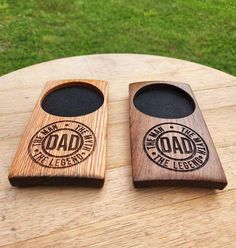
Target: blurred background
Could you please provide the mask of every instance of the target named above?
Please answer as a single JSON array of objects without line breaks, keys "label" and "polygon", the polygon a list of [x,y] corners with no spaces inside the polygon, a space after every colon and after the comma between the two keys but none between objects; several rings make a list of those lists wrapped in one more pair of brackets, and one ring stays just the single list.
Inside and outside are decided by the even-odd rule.
[{"label": "blurred background", "polygon": [[236,0],[230,0],[110,0],[9,0],[0,0],[0,76],[20,68],[44,61],[65,57],[99,53],[136,53],[166,56],[187,60],[199,63],[236,75]]}]

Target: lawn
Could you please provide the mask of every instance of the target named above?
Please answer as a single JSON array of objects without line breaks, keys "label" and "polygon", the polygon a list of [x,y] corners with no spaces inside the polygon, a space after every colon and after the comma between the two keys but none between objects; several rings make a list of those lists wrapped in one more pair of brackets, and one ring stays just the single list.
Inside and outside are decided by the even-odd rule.
[{"label": "lawn", "polygon": [[236,75],[236,0],[230,0],[121,0],[13,0],[0,0],[0,75],[4,74],[29,65],[58,58],[88,54],[101,53],[136,53],[160,55],[178,58],[204,64],[227,72]]}]

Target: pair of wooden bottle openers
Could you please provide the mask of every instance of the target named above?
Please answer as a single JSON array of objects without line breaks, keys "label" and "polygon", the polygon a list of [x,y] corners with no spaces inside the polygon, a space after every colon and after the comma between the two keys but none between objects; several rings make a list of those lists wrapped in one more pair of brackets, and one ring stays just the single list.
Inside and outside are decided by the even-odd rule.
[{"label": "pair of wooden bottle openers", "polygon": [[[10,183],[14,186],[23,186],[45,184],[54,185],[69,184],[102,187],[105,177],[106,150],[107,109],[108,101],[108,83],[104,81],[92,80],[61,80],[47,83],[34,109],[21,141],[10,170],[9,177]],[[129,87],[130,127],[131,155],[133,181],[135,187],[159,185],[185,185],[207,187],[222,189],[227,185],[227,181],[222,166],[198,105],[189,85],[180,83],[162,82],[146,82],[132,83]],[[75,105],[81,103],[82,109],[73,109],[68,102],[68,98]],[[63,89],[73,89],[68,93],[56,94]],[[76,88],[81,96],[74,97]],[[96,108],[88,108],[90,103]],[[80,102],[81,98],[87,101]],[[95,93],[99,94],[98,98]],[[52,104],[53,100],[56,105]]]}]

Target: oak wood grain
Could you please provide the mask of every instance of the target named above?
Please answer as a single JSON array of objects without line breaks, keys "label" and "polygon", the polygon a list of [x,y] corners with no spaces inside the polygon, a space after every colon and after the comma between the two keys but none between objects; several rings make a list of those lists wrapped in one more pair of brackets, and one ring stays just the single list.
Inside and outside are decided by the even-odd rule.
[{"label": "oak wood grain", "polygon": [[[185,247],[232,247],[236,246],[234,231],[236,227],[235,215],[236,193],[236,141],[235,136],[236,114],[236,80],[234,76],[205,66],[181,60],[155,56],[123,54],[108,54],[66,58],[35,65],[10,73],[0,78],[0,214],[0,247],[7,247],[93,247]],[[109,84],[108,127],[107,134],[107,165],[106,180],[103,189],[70,187],[51,187],[13,188],[8,182],[8,173],[20,140],[32,112],[35,104],[47,80],[85,78],[106,80]],[[158,80],[185,82],[190,84],[212,137],[228,180],[228,186],[222,191],[199,188],[164,187],[135,189],[132,183],[129,135],[129,122],[128,85],[132,82],[145,81]]]},{"label": "oak wood grain", "polygon": [[[23,135],[9,173],[9,177],[10,183],[14,186],[24,186],[44,184],[55,185],[68,184],[90,186],[102,186],[105,178],[106,150],[107,105],[107,82],[103,81],[87,80],[62,80],[56,81],[48,82],[37,102],[25,131]],[[81,86],[86,87],[93,87],[102,92],[104,99],[102,106],[95,111],[91,113],[79,116],[67,117],[60,116],[47,113],[42,107],[42,100],[51,92],[64,87]]]}]

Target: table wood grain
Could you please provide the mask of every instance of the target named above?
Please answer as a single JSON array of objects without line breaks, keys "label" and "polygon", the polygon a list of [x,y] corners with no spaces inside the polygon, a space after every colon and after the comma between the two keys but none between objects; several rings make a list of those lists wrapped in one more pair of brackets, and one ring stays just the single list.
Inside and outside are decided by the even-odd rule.
[{"label": "table wood grain", "polygon": [[[223,72],[201,65],[181,60],[156,56],[125,54],[106,54],[75,57],[55,60],[31,66],[8,74],[0,78],[0,195],[0,247],[145,247],[236,247],[236,142],[236,78]],[[30,115],[46,81],[62,79],[78,79],[80,78],[105,80],[109,82],[108,128],[106,181],[102,189],[70,187],[47,187],[15,188],[9,185],[8,177],[9,168]],[[128,83],[147,80],[159,80],[181,82],[190,84],[201,109],[220,158],[228,180],[228,186],[222,191],[198,188],[178,187],[160,187],[137,189],[133,187],[131,175],[128,111]]]}]

